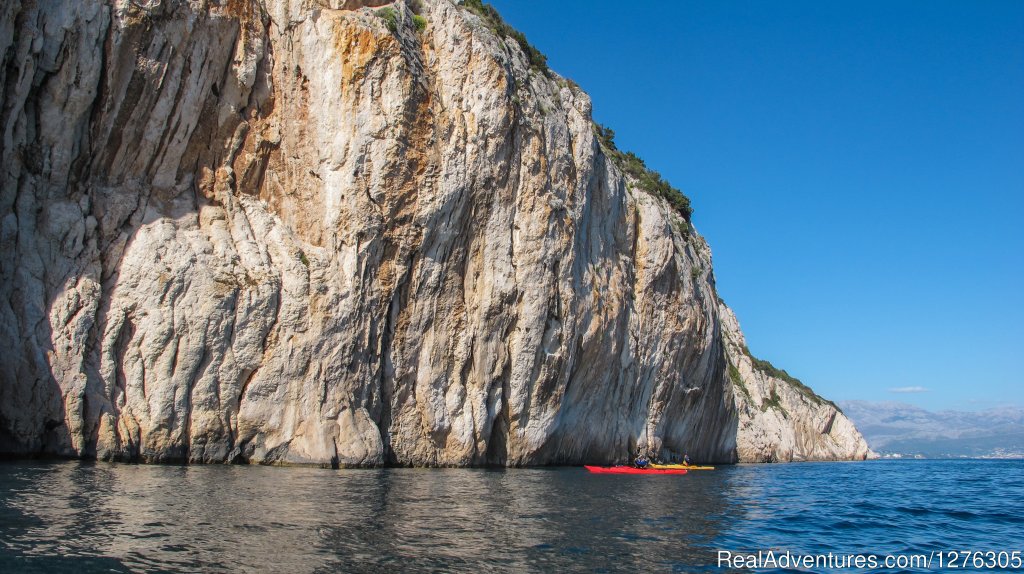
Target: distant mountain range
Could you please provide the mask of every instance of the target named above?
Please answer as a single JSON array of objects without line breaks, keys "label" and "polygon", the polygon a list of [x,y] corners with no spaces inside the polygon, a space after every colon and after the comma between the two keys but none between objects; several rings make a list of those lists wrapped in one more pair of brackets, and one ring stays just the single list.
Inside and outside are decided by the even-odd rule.
[{"label": "distant mountain range", "polygon": [[1024,458],[1024,409],[1016,407],[1001,407],[978,411],[947,411],[933,412],[904,403],[887,402],[845,401],[839,405],[865,437],[872,449],[883,456],[921,456],[929,458],[964,457]]}]

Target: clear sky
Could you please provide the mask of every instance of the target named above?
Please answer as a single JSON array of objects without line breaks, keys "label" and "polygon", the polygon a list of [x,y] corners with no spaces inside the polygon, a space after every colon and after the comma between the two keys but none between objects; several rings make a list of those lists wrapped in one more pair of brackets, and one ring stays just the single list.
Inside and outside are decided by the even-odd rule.
[{"label": "clear sky", "polygon": [[[593,97],[595,118],[615,130],[618,147],[635,152],[693,199],[695,224],[712,246],[719,293],[738,314],[752,352],[785,369],[831,400],[900,400],[931,409],[976,409],[1024,402],[1024,1],[879,0],[801,1],[718,0],[655,2],[492,0],[504,17],[546,54],[553,70],[578,82]],[[920,387],[924,392],[892,392]]]}]

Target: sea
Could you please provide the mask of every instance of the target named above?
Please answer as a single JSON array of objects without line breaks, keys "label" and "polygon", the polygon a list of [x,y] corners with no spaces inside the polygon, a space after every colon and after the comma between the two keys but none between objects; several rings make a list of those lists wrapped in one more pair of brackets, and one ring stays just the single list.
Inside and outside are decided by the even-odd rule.
[{"label": "sea", "polygon": [[688,572],[932,572],[1024,571],[1012,557],[1024,551],[1024,461],[960,460],[885,460],[850,463],[806,463],[722,466],[681,476],[596,475],[575,467],[524,469],[412,469],[340,470],[246,466],[166,466],[79,462],[8,461],[0,463],[0,572],[80,573],[107,572]]}]

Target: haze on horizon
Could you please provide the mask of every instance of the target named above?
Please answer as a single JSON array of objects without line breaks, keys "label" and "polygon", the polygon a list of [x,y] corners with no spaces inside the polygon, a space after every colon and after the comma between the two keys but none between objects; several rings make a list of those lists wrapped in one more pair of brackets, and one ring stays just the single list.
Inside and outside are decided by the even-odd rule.
[{"label": "haze on horizon", "polygon": [[694,200],[694,222],[714,250],[719,293],[737,312],[753,353],[775,363],[832,400],[901,401],[925,408],[971,410],[1024,403],[1024,379],[1017,364],[1024,346],[1024,3],[1008,1],[978,3],[905,1],[760,3],[749,1],[664,3],[657,5],[570,1],[554,3],[493,0],[496,9],[546,54],[553,70],[579,83],[593,98],[595,119],[615,130],[620,147],[634,151]]}]

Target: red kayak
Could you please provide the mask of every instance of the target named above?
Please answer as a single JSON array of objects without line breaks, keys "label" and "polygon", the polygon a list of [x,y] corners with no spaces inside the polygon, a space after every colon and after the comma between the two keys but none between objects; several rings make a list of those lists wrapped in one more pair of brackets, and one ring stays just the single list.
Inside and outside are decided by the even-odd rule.
[{"label": "red kayak", "polygon": [[679,475],[686,474],[688,470],[682,469],[658,469],[648,468],[642,469],[629,466],[602,467],[585,465],[585,468],[592,473],[607,474],[657,474],[666,475],[664,474]]}]

